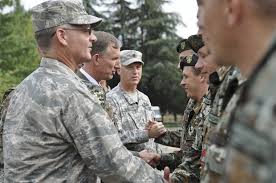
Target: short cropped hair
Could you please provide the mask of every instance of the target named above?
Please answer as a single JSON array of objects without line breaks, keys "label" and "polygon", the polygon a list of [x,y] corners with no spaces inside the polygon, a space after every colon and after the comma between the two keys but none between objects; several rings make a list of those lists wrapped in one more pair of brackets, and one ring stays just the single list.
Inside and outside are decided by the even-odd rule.
[{"label": "short cropped hair", "polygon": [[97,41],[93,43],[91,54],[93,55],[99,53],[104,53],[109,45],[111,44],[109,43],[113,43],[112,47],[116,49],[121,48],[121,42],[113,35],[109,33],[102,31],[95,31],[94,33],[95,37],[96,35]]},{"label": "short cropped hair", "polygon": [[53,35],[55,34],[56,28],[57,27],[53,27],[51,28],[46,29],[36,32],[35,33],[35,38],[39,48],[43,51],[47,51],[50,47]]}]

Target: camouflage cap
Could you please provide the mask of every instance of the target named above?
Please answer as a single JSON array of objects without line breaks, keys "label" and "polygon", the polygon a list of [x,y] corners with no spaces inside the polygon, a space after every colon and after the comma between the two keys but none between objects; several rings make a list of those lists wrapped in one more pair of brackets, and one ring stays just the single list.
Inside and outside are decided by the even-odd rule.
[{"label": "camouflage cap", "polygon": [[139,62],[143,64],[145,63],[142,61],[142,53],[138,51],[134,50],[123,50],[120,55],[121,57],[121,65],[126,66],[136,62]]},{"label": "camouflage cap", "polygon": [[190,45],[192,50],[197,53],[200,48],[204,46],[204,41],[203,43],[202,36],[200,35],[193,35],[191,36],[187,39],[189,44]]},{"label": "camouflage cap", "polygon": [[184,51],[192,49],[190,45],[191,44],[189,44],[187,39],[182,39],[178,44],[176,47],[176,51],[179,53],[180,53]]},{"label": "camouflage cap", "polygon": [[181,59],[180,64],[180,68],[182,71],[184,67],[187,66],[195,66],[197,62],[198,58],[199,57],[195,54],[193,54],[188,56],[187,56]]},{"label": "camouflage cap", "polygon": [[33,27],[34,32],[40,31],[45,29],[54,27],[66,24],[85,25],[90,25],[94,27],[95,27],[101,23],[102,19],[99,18],[88,14],[85,10],[81,2],[68,1],[62,0],[51,0],[42,3],[32,8],[30,11],[32,15]]}]

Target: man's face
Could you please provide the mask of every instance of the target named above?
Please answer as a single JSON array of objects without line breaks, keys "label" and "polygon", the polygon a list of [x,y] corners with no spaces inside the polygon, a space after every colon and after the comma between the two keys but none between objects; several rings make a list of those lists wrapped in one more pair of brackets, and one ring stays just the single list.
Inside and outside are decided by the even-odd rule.
[{"label": "man's face", "polygon": [[121,59],[118,59],[115,64],[114,69],[115,67],[115,71],[118,75],[120,72],[121,67],[120,60]]},{"label": "man's face", "polygon": [[68,52],[67,56],[70,56],[77,65],[85,62],[89,62],[91,59],[91,55],[92,43],[96,41],[97,40],[95,35],[94,35],[92,31],[90,36],[89,31],[89,29],[90,25],[82,25],[78,26],[72,26],[69,28],[64,28],[64,30],[67,36],[67,42]]},{"label": "man's face", "polygon": [[227,14],[226,16],[227,8],[227,1],[223,0],[202,0],[199,16],[198,24],[201,29],[203,37],[205,43],[209,49],[215,62],[219,65],[229,65],[228,61],[232,53],[230,52],[228,48],[233,47],[233,37],[231,37],[231,31],[227,24]]},{"label": "man's face", "polygon": [[120,48],[114,48],[114,43],[110,44],[109,45],[105,51],[105,52],[99,54],[99,59],[98,61],[100,65],[99,65],[98,69],[101,74],[101,80],[108,80],[112,79],[114,74],[115,74],[115,64],[119,62],[120,58]]},{"label": "man's face", "polygon": [[136,62],[137,63],[133,63],[127,66],[122,66],[120,70],[120,76],[121,82],[125,84],[125,85],[136,86],[138,85],[141,79],[142,73],[142,63]]},{"label": "man's face", "polygon": [[200,70],[201,74],[208,78],[211,73],[215,72],[218,67],[218,65],[213,62],[212,56],[209,51],[206,45],[199,49],[198,54],[199,57],[197,62],[195,66],[196,69]]},{"label": "man's face", "polygon": [[195,75],[193,71],[193,68],[189,66],[185,66],[182,73],[183,74],[183,78],[180,84],[185,91],[188,97],[189,97],[195,100],[198,89],[199,88],[201,83],[200,79],[201,79],[200,75]]}]

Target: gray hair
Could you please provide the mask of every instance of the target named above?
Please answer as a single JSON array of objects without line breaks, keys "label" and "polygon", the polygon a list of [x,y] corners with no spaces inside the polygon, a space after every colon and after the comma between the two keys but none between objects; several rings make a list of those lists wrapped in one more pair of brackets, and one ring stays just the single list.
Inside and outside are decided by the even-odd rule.
[{"label": "gray hair", "polygon": [[56,30],[57,27],[51,27],[53,28],[49,28],[39,31],[35,32],[35,38],[39,48],[44,52],[44,51],[48,51],[50,47],[52,40],[53,35],[55,34]]},{"label": "gray hair", "polygon": [[102,53],[106,51],[107,47],[112,43],[113,43],[113,48],[117,48],[116,49],[121,47],[121,42],[113,35],[109,33],[102,31],[95,31],[94,33],[95,37],[96,35],[97,41],[93,43],[93,45],[91,53],[93,55],[98,53]]}]

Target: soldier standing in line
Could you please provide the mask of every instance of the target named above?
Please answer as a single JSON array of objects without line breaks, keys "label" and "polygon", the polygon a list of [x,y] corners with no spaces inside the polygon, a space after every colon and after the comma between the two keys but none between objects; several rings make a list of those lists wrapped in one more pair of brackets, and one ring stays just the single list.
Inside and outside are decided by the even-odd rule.
[{"label": "soldier standing in line", "polygon": [[202,27],[204,36],[214,59],[218,64],[229,65],[234,65],[239,68],[243,76],[249,78],[241,92],[237,105],[229,121],[230,137],[229,146],[226,150],[226,170],[221,178],[226,182],[274,182],[275,180],[275,137],[273,136],[275,129],[275,111],[276,97],[275,95],[276,87],[270,83],[276,79],[275,71],[276,45],[275,36],[276,1],[270,0],[256,1],[258,0],[246,1],[241,0],[235,1],[212,1],[202,0],[201,14],[202,18]]},{"label": "soldier standing in line", "polygon": [[177,153],[171,153],[167,155],[161,155],[161,160],[165,158],[170,159],[172,163],[171,167],[177,166],[171,177],[171,182],[183,182],[184,180],[188,180],[191,182],[199,182],[199,177],[200,167],[199,158],[195,157],[200,156],[201,152],[193,148],[193,145],[195,141],[196,133],[198,133],[198,129],[200,122],[204,117],[201,112],[203,96],[207,93],[208,86],[206,78],[200,75],[200,72],[194,68],[198,58],[195,54],[192,55],[187,57],[181,61],[180,65],[183,70],[183,79],[181,84],[187,93],[188,97],[191,97],[192,100],[190,100],[185,110],[183,124],[181,133],[179,135],[175,132],[168,132],[163,136],[157,139],[156,138],[156,142],[161,143],[165,145],[175,146],[180,144],[181,152]]}]

